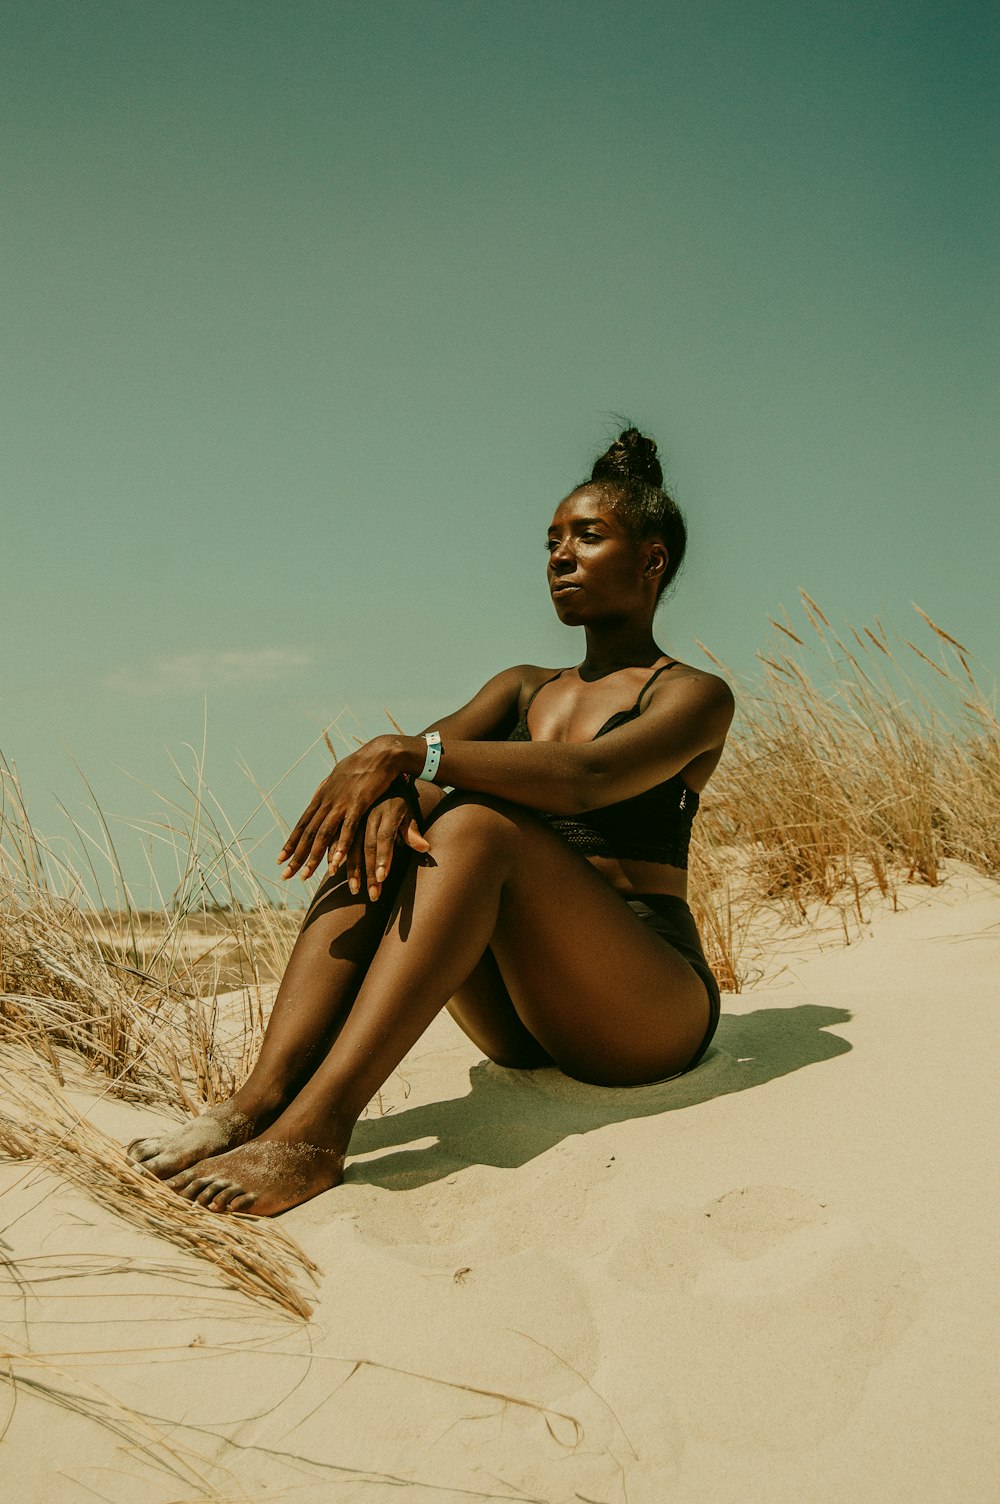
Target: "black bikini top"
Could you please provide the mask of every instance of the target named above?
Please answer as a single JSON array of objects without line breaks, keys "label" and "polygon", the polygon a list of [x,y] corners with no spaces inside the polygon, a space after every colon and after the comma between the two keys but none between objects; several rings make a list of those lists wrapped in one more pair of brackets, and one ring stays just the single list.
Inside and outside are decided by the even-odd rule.
[{"label": "black bikini top", "polygon": [[[541,815],[573,848],[590,855],[664,863],[687,869],[691,826],[699,804],[699,794],[688,787],[679,773],[636,796],[573,816]],[[654,672],[644,684],[632,708],[614,713],[599,729],[593,740],[640,716],[647,691],[658,676],[677,665],[674,659]],[[528,710],[540,689],[561,675],[557,674],[535,689],[507,740],[511,741],[532,741],[527,721]]]}]

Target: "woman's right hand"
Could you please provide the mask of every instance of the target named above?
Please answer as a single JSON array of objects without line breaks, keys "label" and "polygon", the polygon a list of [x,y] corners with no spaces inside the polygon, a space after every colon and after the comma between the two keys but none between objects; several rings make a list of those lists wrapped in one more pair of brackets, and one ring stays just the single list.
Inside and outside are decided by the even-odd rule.
[{"label": "woman's right hand", "polygon": [[396,794],[383,798],[369,809],[363,833],[359,831],[347,857],[346,865],[350,890],[354,894],[359,894],[366,877],[369,898],[374,901],[380,897],[383,884],[390,873],[395,843],[399,842],[420,854],[430,851],[430,844],[420,830],[413,809],[407,799]]}]

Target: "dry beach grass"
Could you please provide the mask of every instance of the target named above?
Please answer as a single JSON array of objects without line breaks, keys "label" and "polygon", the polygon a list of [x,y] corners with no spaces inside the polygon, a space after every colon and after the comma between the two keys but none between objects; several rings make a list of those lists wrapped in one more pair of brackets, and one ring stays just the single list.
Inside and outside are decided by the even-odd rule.
[{"label": "dry beach grass", "polygon": [[994,700],[976,680],[969,651],[917,608],[929,642],[926,649],[908,640],[896,645],[880,623],[838,634],[818,605],[803,592],[804,629],[773,619],[783,644],[760,654],[764,681],[742,687],[736,726],[699,820],[692,870],[692,902],[718,974],[727,990],[739,990],[745,978],[741,947],[757,913],[769,907],[792,921],[805,919],[818,903],[839,907],[849,939],[850,915],[861,921],[864,892],[873,889],[891,899],[900,880],[937,884],[942,861],[954,858],[989,876],[1000,872],[1000,732]]}]

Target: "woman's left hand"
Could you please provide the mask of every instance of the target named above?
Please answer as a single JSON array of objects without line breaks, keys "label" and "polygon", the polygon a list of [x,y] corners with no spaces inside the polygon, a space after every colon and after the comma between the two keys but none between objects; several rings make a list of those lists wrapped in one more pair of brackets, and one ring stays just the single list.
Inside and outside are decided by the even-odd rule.
[{"label": "woman's left hand", "polygon": [[409,760],[401,738],[387,735],[373,739],[339,762],[318,788],[306,810],[291,832],[278,857],[279,863],[289,862],[282,879],[288,879],[300,870],[303,881],[311,877],[329,849],[329,869],[331,874],[344,862],[370,807],[384,794],[395,777],[404,770]]}]

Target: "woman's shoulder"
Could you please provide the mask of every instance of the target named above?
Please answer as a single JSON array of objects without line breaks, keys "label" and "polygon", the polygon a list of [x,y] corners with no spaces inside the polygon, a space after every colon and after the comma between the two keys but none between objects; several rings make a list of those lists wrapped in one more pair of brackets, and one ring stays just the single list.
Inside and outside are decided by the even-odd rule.
[{"label": "woman's shoulder", "polygon": [[668,667],[670,671],[660,673],[651,688],[649,699],[651,705],[655,698],[662,704],[674,701],[680,696],[694,712],[710,713],[728,726],[735,711],[735,698],[728,682],[720,675],[675,659]]},{"label": "woman's shoulder", "polygon": [[518,707],[521,712],[542,686],[567,671],[567,668],[547,667],[531,664],[522,664],[513,667],[509,672],[518,685]]},{"label": "woman's shoulder", "polygon": [[564,668],[548,668],[532,664],[516,664],[498,672],[488,681],[488,685],[507,690],[519,697],[531,694],[544,683],[566,671]]},{"label": "woman's shoulder", "polygon": [[672,660],[670,678],[683,678],[699,684],[707,691],[720,695],[726,695],[732,698],[732,690],[727,681],[720,674],[677,660]]},{"label": "woman's shoulder", "polygon": [[564,671],[556,668],[547,668],[533,664],[515,664],[494,674],[482,687],[471,702],[470,706],[490,710],[499,725],[506,715],[521,716],[527,705],[541,686]]}]

